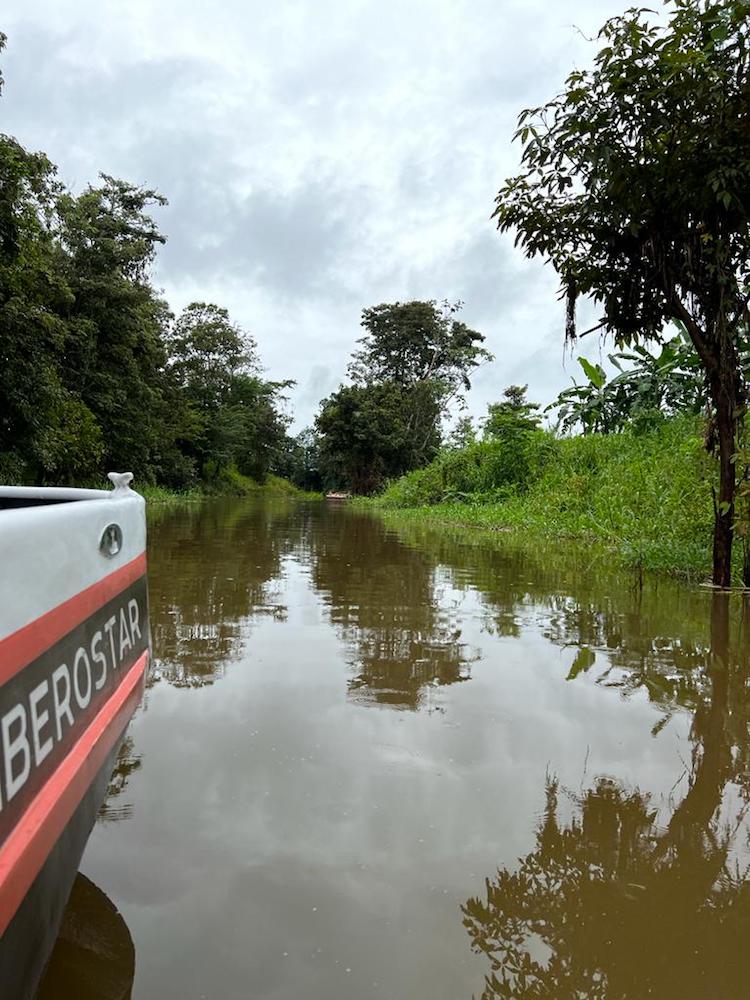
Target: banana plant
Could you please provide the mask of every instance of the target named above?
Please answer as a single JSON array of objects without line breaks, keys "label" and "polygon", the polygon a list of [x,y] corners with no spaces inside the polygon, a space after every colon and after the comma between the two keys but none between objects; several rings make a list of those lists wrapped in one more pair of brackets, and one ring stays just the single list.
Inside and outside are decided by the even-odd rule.
[{"label": "banana plant", "polygon": [[580,384],[574,380],[571,387],[562,391],[554,402],[545,411],[558,410],[557,427],[566,432],[572,431],[579,425],[584,433],[611,433],[620,429],[627,420],[627,414],[624,410],[620,392],[608,383],[606,373],[601,365],[593,364],[583,357],[578,357],[578,361],[588,381]]},{"label": "banana plant", "polygon": [[583,433],[613,433],[632,425],[643,427],[651,425],[658,415],[671,415],[682,412],[700,412],[706,401],[705,382],[701,366],[685,331],[679,328],[677,334],[662,345],[658,354],[653,354],[640,344],[607,356],[611,364],[618,372],[609,381],[603,367],[579,356],[578,361],[587,379],[585,383],[574,382],[572,386],[562,392],[546,410],[558,409],[558,428],[569,433],[580,426]]}]

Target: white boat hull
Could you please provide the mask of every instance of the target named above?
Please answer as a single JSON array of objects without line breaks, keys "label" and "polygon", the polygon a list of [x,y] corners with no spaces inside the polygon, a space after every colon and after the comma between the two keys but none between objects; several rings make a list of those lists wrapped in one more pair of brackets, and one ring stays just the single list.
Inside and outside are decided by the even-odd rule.
[{"label": "white boat hull", "polygon": [[105,491],[48,491],[1,488],[0,493],[0,977],[4,997],[23,999],[32,996],[49,955],[85,844],[103,798],[120,741],[141,695],[149,654],[144,500],[128,488]]}]

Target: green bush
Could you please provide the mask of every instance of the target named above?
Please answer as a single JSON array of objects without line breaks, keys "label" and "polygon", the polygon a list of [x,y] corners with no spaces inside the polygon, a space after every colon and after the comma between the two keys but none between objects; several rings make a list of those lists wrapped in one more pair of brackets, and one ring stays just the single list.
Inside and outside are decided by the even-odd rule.
[{"label": "green bush", "polygon": [[552,458],[559,443],[547,432],[532,430],[507,439],[473,443],[462,450],[445,450],[428,466],[410,473],[392,482],[378,499],[378,504],[385,507],[396,508],[430,505],[453,500],[484,500],[499,499],[528,489],[531,482]]},{"label": "green bush", "polygon": [[513,442],[488,442],[470,446],[462,451],[441,454],[430,466],[394,481],[375,502],[379,507],[396,509],[431,507],[426,516],[491,528],[511,528],[543,534],[601,540],[614,548],[625,563],[685,574],[703,573],[709,566],[713,519],[712,492],[716,474],[715,462],[705,453],[698,421],[693,417],[666,420],[648,432],[627,431],[615,434],[559,438],[539,430]]}]

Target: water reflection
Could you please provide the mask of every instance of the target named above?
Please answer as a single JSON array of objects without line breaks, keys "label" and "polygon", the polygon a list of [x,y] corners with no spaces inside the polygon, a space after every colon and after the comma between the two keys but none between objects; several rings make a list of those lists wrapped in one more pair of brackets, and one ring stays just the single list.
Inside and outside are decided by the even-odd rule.
[{"label": "water reflection", "polygon": [[114,769],[110,778],[105,799],[99,810],[98,821],[103,822],[117,822],[128,818],[132,815],[133,803],[123,801],[122,797],[128,785],[130,777],[142,767],[142,756],[135,751],[133,738],[131,734],[126,734],[119,748]]},{"label": "water reflection", "polygon": [[749,788],[746,755],[748,724],[747,636],[741,619],[738,634],[730,644],[729,597],[715,593],[710,609],[710,643],[691,732],[693,746],[687,792],[664,820],[645,793],[603,775],[583,794],[567,794],[574,813],[566,822],[559,817],[559,783],[549,776],[546,781],[546,807],[536,833],[536,846],[514,869],[504,868],[486,882],[486,897],[469,899],[462,909],[473,949],[487,956],[491,965],[482,998],[640,998],[646,996],[693,998],[735,998],[746,994],[750,962],[745,943],[750,926],[750,890],[746,816]]},{"label": "water reflection", "polygon": [[613,566],[606,553],[554,542],[539,542],[532,546],[508,537],[494,538],[486,533],[397,522],[395,530],[400,542],[418,551],[429,552],[434,563],[445,568],[455,589],[479,593],[482,603],[485,631],[495,637],[518,638],[534,632],[569,654],[568,681],[586,674],[602,687],[618,688],[625,697],[643,691],[665,712],[659,724],[663,726],[676,708],[695,710],[705,695],[708,679],[706,668],[710,639],[710,594],[651,576],[641,583]]},{"label": "water reflection", "polygon": [[[745,809],[750,793],[747,641],[737,604],[730,622],[727,603],[668,581],[647,580],[640,588],[594,552],[554,545],[528,547],[507,538],[382,522],[359,512],[309,504],[240,500],[152,512],[150,574],[157,675],[117,765],[103,817],[91,840],[86,865],[125,907],[139,948],[139,997],[287,998],[467,997],[478,994],[489,967],[485,997],[640,997],[725,998],[743,996],[740,933],[750,925],[743,880],[748,856]],[[502,868],[481,894],[481,874]],[[535,832],[534,811],[547,803]]]},{"label": "water reflection", "polygon": [[294,504],[280,500],[272,504],[236,500],[193,505],[155,512],[150,521],[149,581],[154,662],[150,681],[163,679],[178,687],[203,686],[222,676],[228,662],[239,657],[245,637],[243,627],[250,617],[269,616],[282,622],[286,614],[281,581],[282,561],[298,544],[303,525]]},{"label": "water reflection", "polygon": [[461,611],[446,592],[451,587],[430,553],[407,546],[373,517],[348,511],[338,511],[335,516],[336,530],[317,534],[312,540],[312,583],[330,608],[330,617],[346,643],[347,661],[354,676],[348,682],[349,697],[357,703],[416,710],[427,700],[428,687],[440,687],[469,679],[479,652],[462,639]]}]

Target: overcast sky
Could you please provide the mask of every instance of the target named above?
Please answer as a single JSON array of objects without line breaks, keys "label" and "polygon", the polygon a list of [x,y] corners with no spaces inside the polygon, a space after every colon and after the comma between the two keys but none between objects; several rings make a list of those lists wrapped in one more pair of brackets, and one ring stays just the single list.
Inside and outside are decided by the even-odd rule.
[{"label": "overcast sky", "polygon": [[[590,64],[596,46],[589,41],[607,17],[625,9],[624,0],[275,0],[126,0],[5,0],[0,21],[9,41],[2,63],[6,84],[0,107],[0,130],[51,156],[64,182],[79,191],[102,171],[159,189],[170,200],[158,219],[168,238],[154,276],[175,311],[194,299],[218,302],[256,338],[269,377],[297,379],[291,399],[297,429],[311,421],[320,399],[339,386],[358,336],[361,308],[385,301],[434,298],[464,301],[463,319],[484,334],[496,360],[476,374],[468,408],[479,416],[509,383],[529,382],[531,399],[549,403],[579,366],[563,353],[564,318],[554,273],[538,261],[528,262],[490,222],[494,196],[504,178],[518,169],[519,146],[510,144],[517,112],[555,96],[570,69]],[[585,353],[598,358],[598,343],[590,343]]]}]

